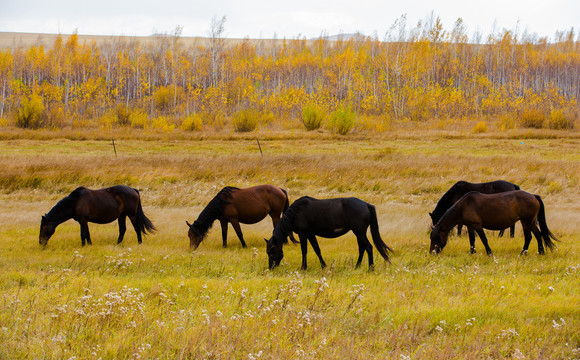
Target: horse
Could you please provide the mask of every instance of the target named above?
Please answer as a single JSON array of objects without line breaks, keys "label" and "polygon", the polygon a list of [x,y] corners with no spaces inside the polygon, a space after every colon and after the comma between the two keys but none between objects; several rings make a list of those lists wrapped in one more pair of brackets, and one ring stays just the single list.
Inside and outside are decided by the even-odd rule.
[{"label": "horse", "polygon": [[302,256],[302,270],[307,269],[307,245],[309,241],[320,261],[322,268],[327,266],[322,257],[316,236],[328,238],[336,238],[351,231],[356,235],[359,251],[359,255],[356,265],[357,269],[360,266],[364,253],[368,253],[369,271],[373,266],[373,248],[368,239],[366,233],[370,225],[373,242],[378,251],[386,261],[390,263],[388,251],[392,251],[382,240],[379,231],[375,207],[357,198],[340,198],[321,200],[306,196],[295,201],[285,213],[282,219],[274,229],[272,237],[266,241],[269,264],[269,268],[272,269],[279,265],[283,257],[283,239],[293,231],[298,234],[301,246]]},{"label": "horse", "polygon": [[493,255],[483,229],[497,230],[506,228],[513,225],[519,220],[522,225],[525,241],[521,255],[527,254],[528,248],[533,234],[538,242],[538,254],[544,255],[544,245],[551,250],[555,245],[552,240],[559,241],[547,227],[544,204],[540,196],[518,190],[493,194],[484,194],[477,192],[469,192],[445,212],[438,223],[433,228],[430,237],[431,241],[430,252],[439,253],[446,245],[449,231],[456,225],[461,223],[467,226],[470,240],[471,254],[475,253],[475,231],[479,236],[489,256]]},{"label": "horse", "polygon": [[[228,223],[231,223],[244,249],[247,247],[241,230],[240,223],[247,224],[254,224],[264,219],[268,214],[271,218],[274,227],[279,223],[282,213],[290,206],[286,190],[270,185],[261,185],[243,189],[229,186],[223,188],[208,204],[191,225],[187,220],[188,236],[190,240],[190,248],[197,249],[216,219],[221,223],[223,247],[227,248],[227,239]],[[292,241],[297,243],[292,234],[289,234]]]},{"label": "horse", "polygon": [[86,242],[92,245],[88,226],[88,222],[103,224],[118,220],[119,228],[118,245],[122,242],[126,229],[126,216],[129,218],[136,232],[138,243],[142,244],[142,235],[154,232],[156,228],[143,212],[139,190],[123,185],[118,185],[94,191],[84,187],[79,187],[61,200],[46,214],[42,216],[39,237],[39,244],[45,246],[58,225],[72,218],[80,224],[82,247]]},{"label": "horse", "polygon": [[[429,213],[433,225],[437,224],[445,212],[464,195],[471,191],[476,191],[481,193],[490,194],[517,190],[521,190],[518,185],[502,180],[482,183],[471,183],[464,181],[459,181],[456,183],[441,197],[432,213]],[[514,239],[515,231],[515,226],[510,226],[510,237]],[[458,236],[461,235],[462,224],[458,224]],[[501,229],[499,235],[497,236],[502,237],[504,233],[504,229]]]}]

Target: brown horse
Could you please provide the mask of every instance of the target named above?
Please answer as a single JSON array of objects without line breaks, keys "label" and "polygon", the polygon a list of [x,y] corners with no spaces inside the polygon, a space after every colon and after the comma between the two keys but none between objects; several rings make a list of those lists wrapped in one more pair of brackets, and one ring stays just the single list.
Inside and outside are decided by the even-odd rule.
[{"label": "brown horse", "polygon": [[[500,193],[508,191],[521,190],[518,185],[502,180],[480,183],[472,183],[465,181],[458,181],[441,197],[432,213],[428,213],[431,217],[433,225],[437,224],[446,211],[456,202],[469,192],[474,191],[486,194]],[[510,228],[510,237],[514,238],[515,228],[513,224]],[[458,224],[458,228],[457,232],[460,237],[461,234],[462,224]],[[504,229],[500,230],[499,237],[503,236]]]},{"label": "brown horse", "polygon": [[[439,253],[446,245],[449,231],[456,225],[461,223],[467,226],[470,240],[471,253],[475,253],[475,233],[476,231],[486,249],[488,255],[493,255],[483,229],[498,230],[506,228],[514,224],[519,220],[522,225],[525,241],[521,254],[526,254],[533,234],[537,240],[539,254],[544,254],[544,245],[551,250],[554,246],[552,239],[558,241],[548,228],[546,223],[545,208],[540,196],[519,190],[493,194],[482,194],[478,192],[471,192],[465,195],[446,212],[432,230],[430,252]],[[537,227],[536,220],[540,228]]]},{"label": "brown horse", "polygon": [[[240,223],[247,224],[254,224],[264,219],[268,214],[271,218],[274,228],[278,223],[282,214],[289,206],[287,191],[271,185],[260,185],[244,189],[229,186],[224,188],[214,197],[200,214],[197,220],[192,224],[186,221],[189,228],[188,234],[190,241],[190,248],[196,249],[206,236],[214,221],[219,219],[222,231],[223,248],[227,247],[227,239],[228,223],[231,223],[243,247],[247,247],[241,230]],[[294,237],[290,234],[291,241],[297,243]]]},{"label": "brown horse", "polygon": [[99,190],[92,190],[82,187],[75,189],[72,193],[61,200],[44,216],[42,216],[39,238],[40,245],[46,245],[58,225],[72,218],[80,223],[82,247],[86,242],[92,245],[88,226],[88,222],[103,224],[112,222],[118,219],[119,231],[118,244],[122,242],[126,229],[126,218],[128,216],[137,234],[138,244],[142,243],[142,234],[150,233],[156,230],[150,220],[144,215],[138,190],[124,185],[119,185]]}]

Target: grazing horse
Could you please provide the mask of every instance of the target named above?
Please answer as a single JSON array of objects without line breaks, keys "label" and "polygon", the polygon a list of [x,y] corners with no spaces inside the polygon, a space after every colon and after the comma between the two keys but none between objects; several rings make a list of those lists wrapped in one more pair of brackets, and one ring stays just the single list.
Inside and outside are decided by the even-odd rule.
[{"label": "grazing horse", "polygon": [[475,233],[476,231],[486,249],[488,255],[493,255],[483,229],[497,230],[506,228],[514,224],[519,220],[522,225],[525,241],[521,254],[526,254],[533,234],[537,241],[539,254],[544,255],[544,245],[551,250],[554,246],[552,239],[558,241],[548,228],[546,223],[545,208],[540,196],[518,190],[494,194],[484,194],[477,192],[471,192],[465,195],[446,212],[432,230],[430,238],[431,239],[430,252],[439,253],[446,245],[449,231],[456,225],[461,223],[467,226],[470,240],[471,253],[475,253]]},{"label": "grazing horse", "polygon": [[[519,186],[509,182],[501,180],[482,183],[471,183],[464,181],[460,181],[454,184],[441,198],[438,202],[433,212],[428,214],[431,216],[433,226],[437,224],[445,212],[462,197],[469,192],[474,191],[486,194],[491,194],[509,191],[520,190]],[[515,225],[510,226],[510,237],[513,238],[515,230]],[[458,224],[458,235],[461,235],[462,224]],[[503,236],[504,229],[500,229],[499,237]]]},{"label": "grazing horse", "polygon": [[118,219],[119,227],[119,235],[117,244],[122,242],[126,229],[126,218],[128,216],[137,234],[138,244],[142,243],[142,234],[152,233],[156,230],[153,224],[144,214],[141,204],[139,191],[130,187],[120,185],[98,190],[91,190],[84,187],[80,187],[58,202],[46,215],[42,216],[39,238],[40,245],[46,245],[58,225],[72,218],[80,223],[82,247],[86,242],[92,245],[88,226],[88,222],[103,224],[112,222]]},{"label": "grazing horse", "polygon": [[279,265],[283,257],[283,241],[290,232],[296,232],[299,237],[302,253],[302,269],[307,269],[307,242],[309,241],[320,261],[322,268],[326,266],[321,254],[316,236],[328,238],[336,238],[350,231],[356,235],[359,249],[359,256],[355,267],[360,266],[365,250],[368,255],[369,269],[373,268],[373,248],[368,239],[366,233],[370,225],[372,238],[376,248],[384,259],[389,261],[388,251],[392,251],[382,240],[379,231],[375,207],[357,198],[342,198],[319,200],[309,197],[302,197],[294,202],[285,213],[282,219],[275,228],[272,237],[267,242],[267,253],[269,261],[269,268],[271,269]]},{"label": "grazing horse", "polygon": [[[206,236],[214,221],[219,219],[222,231],[223,248],[227,247],[227,239],[228,223],[231,223],[243,247],[247,247],[239,224],[254,224],[264,219],[268,214],[271,218],[274,228],[278,223],[282,214],[289,206],[287,191],[271,185],[260,185],[244,189],[229,186],[222,189],[209,203],[199,215],[197,220],[192,224],[186,221],[189,228],[188,234],[190,241],[190,248],[196,249]],[[294,237],[290,234],[291,240],[296,243]]]}]

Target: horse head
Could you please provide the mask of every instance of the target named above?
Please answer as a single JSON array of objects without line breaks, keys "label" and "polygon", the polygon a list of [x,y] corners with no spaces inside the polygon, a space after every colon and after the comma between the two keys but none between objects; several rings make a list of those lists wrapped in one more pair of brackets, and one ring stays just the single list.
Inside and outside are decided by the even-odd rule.
[{"label": "horse head", "polygon": [[56,225],[48,220],[47,220],[46,216],[42,216],[41,221],[41,223],[39,235],[39,244],[45,246],[52,235],[53,235],[55,231]]},{"label": "horse head", "polygon": [[268,257],[269,265],[269,269],[272,269],[278,266],[281,262],[284,256],[282,246],[282,242],[276,240],[274,236],[268,240],[265,239],[267,245],[266,250]]},{"label": "horse head", "polygon": [[190,249],[195,250],[197,249],[203,239],[203,237],[199,231],[197,221],[196,222],[195,220],[193,224],[190,224],[187,220],[186,223],[187,224],[189,229],[188,232],[188,236],[190,240]]},{"label": "horse head", "polygon": [[430,253],[439,254],[446,245],[448,238],[448,231],[442,231],[440,226],[437,223],[432,229],[430,236],[431,243],[430,244]]}]

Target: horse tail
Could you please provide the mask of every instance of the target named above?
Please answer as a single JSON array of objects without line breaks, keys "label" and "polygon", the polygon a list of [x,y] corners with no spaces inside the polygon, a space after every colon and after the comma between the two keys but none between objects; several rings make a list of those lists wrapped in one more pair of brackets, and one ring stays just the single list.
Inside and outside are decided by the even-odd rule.
[{"label": "horse tail", "polygon": [[140,232],[145,235],[155,232],[157,230],[149,218],[146,217],[144,213],[142,208],[139,190],[133,189],[137,192],[138,198],[138,204],[136,218],[136,224],[139,231]]},{"label": "horse tail", "polygon": [[375,206],[370,204],[367,204],[371,217],[370,227],[372,236],[373,242],[378,251],[381,255],[386,261],[390,262],[388,251],[393,252],[393,250],[386,245],[382,239],[380,235]]},{"label": "horse tail", "polygon": [[282,212],[284,213],[289,207],[289,200],[287,192],[285,189],[280,188],[280,190],[284,193],[286,197],[286,201]]},{"label": "horse tail", "polygon": [[543,201],[539,195],[534,195],[540,204],[540,208],[538,213],[538,217],[537,217],[540,228],[542,238],[545,246],[551,250],[556,246],[552,240],[559,241],[548,228],[546,221],[545,211],[545,207]]}]

